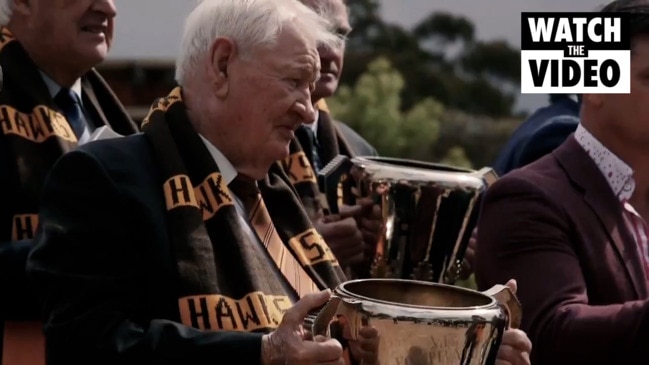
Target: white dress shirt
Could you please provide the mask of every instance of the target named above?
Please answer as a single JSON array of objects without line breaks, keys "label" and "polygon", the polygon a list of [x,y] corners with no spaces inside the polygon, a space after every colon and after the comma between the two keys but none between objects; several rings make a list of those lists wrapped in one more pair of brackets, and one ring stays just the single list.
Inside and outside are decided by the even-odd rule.
[{"label": "white dress shirt", "polygon": [[[46,85],[49,92],[53,100],[62,88],[60,85],[45,73],[39,70],[41,76]],[[84,131],[81,137],[79,138],[78,145],[81,145],[88,142],[90,139],[90,133],[89,126],[90,126],[87,114],[85,112],[81,114],[81,118],[84,124]],[[81,81],[79,77],[75,82],[70,89],[78,95],[81,104],[82,110],[85,110],[85,106],[83,104]]]},{"label": "white dress shirt", "polygon": [[[231,163],[214,145],[201,135],[199,134],[202,140],[216,164],[226,184],[229,185],[236,177],[239,174]],[[260,239],[249,222],[248,215],[241,200],[231,191],[230,192],[231,196],[233,197],[235,208],[241,224],[245,232],[254,242],[255,240],[261,244],[262,244]]]}]

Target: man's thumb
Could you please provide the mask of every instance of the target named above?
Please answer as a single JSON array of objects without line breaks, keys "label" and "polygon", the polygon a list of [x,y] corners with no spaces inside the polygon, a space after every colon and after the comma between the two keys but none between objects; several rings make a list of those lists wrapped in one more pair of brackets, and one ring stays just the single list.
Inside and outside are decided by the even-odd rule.
[{"label": "man's thumb", "polygon": [[514,279],[510,279],[506,284],[506,286],[510,288],[511,291],[515,294],[517,291],[517,281]]},{"label": "man's thumb", "polygon": [[343,219],[350,217],[354,217],[360,215],[362,212],[363,207],[359,205],[355,205],[349,206],[345,206],[341,207],[340,212],[340,218]]},{"label": "man's thumb", "polygon": [[292,307],[285,314],[284,318],[297,323],[301,323],[310,312],[324,305],[331,297],[331,290],[327,289],[320,292],[308,294],[303,297]]}]

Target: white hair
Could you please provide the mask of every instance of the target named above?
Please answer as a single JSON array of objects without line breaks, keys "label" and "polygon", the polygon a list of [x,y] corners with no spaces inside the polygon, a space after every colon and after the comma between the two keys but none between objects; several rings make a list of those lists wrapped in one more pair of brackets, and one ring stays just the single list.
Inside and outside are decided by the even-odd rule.
[{"label": "white hair", "polygon": [[0,0],[0,26],[6,26],[9,24],[13,11],[13,0]]},{"label": "white hair", "polygon": [[342,40],[335,33],[332,25],[324,18],[297,0],[203,0],[188,16],[185,23],[180,52],[176,62],[176,71],[175,78],[179,85],[183,84],[189,74],[198,67],[199,63],[207,53],[215,40],[220,37],[227,37],[233,40],[242,56],[246,56],[257,48],[274,45],[284,25],[290,24],[296,28],[298,33],[316,40],[318,45],[335,46]]}]

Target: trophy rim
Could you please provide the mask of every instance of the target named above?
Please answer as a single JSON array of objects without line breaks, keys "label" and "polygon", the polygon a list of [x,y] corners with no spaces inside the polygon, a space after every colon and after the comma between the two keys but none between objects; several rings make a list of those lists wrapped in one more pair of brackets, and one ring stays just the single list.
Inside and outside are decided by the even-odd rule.
[{"label": "trophy rim", "polygon": [[384,157],[362,156],[358,156],[351,159],[352,164],[359,168],[366,175],[375,181],[399,183],[407,181],[416,185],[428,185],[443,186],[453,189],[466,189],[480,192],[485,191],[488,185],[483,176],[483,171],[456,167],[438,163],[428,162],[413,160]]},{"label": "trophy rim", "polygon": [[[475,290],[456,286],[442,283],[408,279],[386,278],[367,278],[361,279],[349,280],[341,284],[334,290],[353,299],[361,300],[365,300],[372,303],[391,306],[421,310],[446,311],[487,310],[493,308],[497,301],[495,298],[482,292]],[[489,302],[481,305],[454,307],[420,305],[383,300],[369,297],[353,292],[346,288],[346,286],[364,282],[395,282],[411,284],[422,286],[442,288],[462,292],[487,299]]]},{"label": "trophy rim", "polygon": [[351,160],[356,160],[360,162],[374,163],[392,167],[395,168],[403,168],[416,169],[426,171],[430,171],[430,168],[438,168],[435,171],[439,173],[464,174],[473,174],[479,171],[478,170],[450,165],[442,163],[416,160],[412,159],[375,156],[356,156]]}]

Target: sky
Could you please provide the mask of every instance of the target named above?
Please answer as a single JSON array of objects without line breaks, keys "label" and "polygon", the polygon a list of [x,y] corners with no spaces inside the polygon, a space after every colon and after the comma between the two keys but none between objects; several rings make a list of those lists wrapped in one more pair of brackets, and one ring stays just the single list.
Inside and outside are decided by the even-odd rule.
[{"label": "sky", "polygon": [[[524,11],[592,11],[606,2],[599,0],[381,0],[382,11],[384,19],[409,27],[433,11],[445,11],[465,16],[474,22],[478,39],[485,40],[504,39],[515,46],[520,46],[520,13]],[[118,11],[114,44],[109,59],[174,60],[179,46],[184,19],[197,0],[115,0]],[[518,102],[518,109],[530,110],[543,105],[548,98],[541,95],[521,95]]]}]

